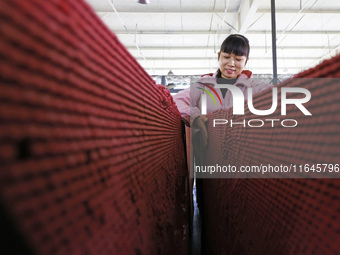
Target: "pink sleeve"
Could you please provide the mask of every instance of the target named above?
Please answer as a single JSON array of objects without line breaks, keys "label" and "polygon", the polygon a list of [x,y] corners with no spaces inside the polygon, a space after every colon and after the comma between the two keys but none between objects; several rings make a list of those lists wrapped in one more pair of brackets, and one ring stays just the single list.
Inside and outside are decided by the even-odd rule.
[{"label": "pink sleeve", "polygon": [[257,82],[253,82],[256,83],[251,87],[255,88],[253,90],[253,94],[256,94],[261,92],[270,88],[273,88],[273,85],[265,83],[266,82],[259,81],[255,81]]},{"label": "pink sleeve", "polygon": [[194,95],[191,95],[194,98],[190,98],[190,91],[190,87],[186,89],[179,92],[173,97],[179,111],[184,122],[189,126],[191,126],[194,119],[199,116],[201,115],[201,113],[197,105],[200,97],[200,94],[199,90],[195,91]]},{"label": "pink sleeve", "polygon": [[190,115],[190,87],[188,88],[178,92],[173,98],[182,117],[184,117]]},{"label": "pink sleeve", "polygon": [[238,82],[236,83],[240,84],[244,84],[246,87],[251,88],[252,88],[252,94],[254,94],[254,95],[259,93],[270,88],[273,88],[273,85],[266,83],[257,79],[249,78],[242,78],[236,81]]}]

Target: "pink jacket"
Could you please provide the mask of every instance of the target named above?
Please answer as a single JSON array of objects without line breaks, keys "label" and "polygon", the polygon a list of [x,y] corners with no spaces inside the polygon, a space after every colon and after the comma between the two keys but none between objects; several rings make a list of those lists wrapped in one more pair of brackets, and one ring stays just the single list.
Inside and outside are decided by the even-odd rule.
[{"label": "pink jacket", "polygon": [[[209,113],[221,109],[230,109],[233,105],[233,98],[232,94],[230,90],[227,91],[224,98],[220,89],[218,88],[214,88],[216,85],[216,79],[218,72],[216,72],[213,74],[205,75],[197,81],[206,84],[210,83],[217,93],[221,99],[222,105],[215,94],[210,89],[203,85],[198,83],[194,83],[191,87],[179,92],[174,96],[174,100],[181,114],[182,118],[187,125],[191,126],[194,119],[200,115],[201,115],[201,95],[206,92],[197,88],[203,88],[209,91],[214,96],[217,106],[211,96],[207,95],[207,113]],[[265,90],[272,87],[272,85],[264,83],[252,78],[253,76],[251,71],[244,70],[239,76],[234,86],[238,86],[242,91],[244,95],[245,100],[247,100],[247,88],[251,86],[254,95]]]}]

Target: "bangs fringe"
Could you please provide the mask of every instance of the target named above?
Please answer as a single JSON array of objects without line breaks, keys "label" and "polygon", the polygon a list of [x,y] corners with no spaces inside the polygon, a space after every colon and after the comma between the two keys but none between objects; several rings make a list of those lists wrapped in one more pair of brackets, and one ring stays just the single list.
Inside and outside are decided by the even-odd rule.
[{"label": "bangs fringe", "polygon": [[220,51],[223,52],[230,54],[232,53],[238,56],[246,56],[248,59],[250,50],[249,46],[249,43],[242,38],[243,37],[235,36],[230,36],[222,43]]}]

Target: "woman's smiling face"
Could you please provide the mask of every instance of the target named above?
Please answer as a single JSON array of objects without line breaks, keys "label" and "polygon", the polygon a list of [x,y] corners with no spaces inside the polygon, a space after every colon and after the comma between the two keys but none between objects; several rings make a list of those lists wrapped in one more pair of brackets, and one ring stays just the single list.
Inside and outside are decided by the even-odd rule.
[{"label": "woman's smiling face", "polygon": [[240,73],[242,72],[247,61],[247,57],[245,56],[238,56],[233,53],[229,53],[221,52],[219,54],[219,65],[221,73],[221,76],[228,79],[237,78]]}]

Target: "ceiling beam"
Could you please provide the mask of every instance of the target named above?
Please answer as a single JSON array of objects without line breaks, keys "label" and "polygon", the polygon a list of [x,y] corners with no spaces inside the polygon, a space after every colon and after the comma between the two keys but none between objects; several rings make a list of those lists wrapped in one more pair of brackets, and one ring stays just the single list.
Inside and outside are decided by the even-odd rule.
[{"label": "ceiling beam", "polygon": [[238,33],[243,34],[245,33],[253,20],[258,8],[259,4],[261,0],[243,0],[240,6],[238,14]]},{"label": "ceiling beam", "polygon": [[[214,30],[210,31],[202,30],[195,30],[173,31],[165,31],[145,30],[143,31],[139,30],[141,31],[137,31],[133,32],[136,34],[145,35],[170,35],[168,34],[175,35],[210,35],[218,33],[218,31]],[[303,30],[305,31],[285,31],[284,30],[284,34],[289,35],[314,35],[323,34],[325,35],[330,34],[339,35],[340,31],[339,30],[335,31],[320,31],[312,30],[314,31],[309,31]],[[272,32],[269,30],[265,31],[251,30],[253,31],[248,31],[247,30],[246,35],[270,34]],[[117,35],[128,35],[126,31],[118,30],[120,31],[112,31]],[[282,33],[283,31],[277,31],[277,33]]]},{"label": "ceiling beam", "polygon": [[[317,10],[309,9],[305,9],[301,11],[299,10],[301,9],[277,9],[275,10],[276,14],[282,13],[285,14],[294,14],[298,13],[307,14],[317,14],[315,13],[322,14],[340,14],[340,9],[323,9]],[[271,13],[271,9],[259,9],[258,8],[257,13]]]},{"label": "ceiling beam", "polygon": [[[149,11],[141,10],[127,10],[129,9],[119,10],[117,7],[117,12],[123,14],[148,14],[152,13],[159,14],[204,14],[219,13],[223,15],[224,13],[224,9],[218,9],[212,10],[213,9],[208,9],[194,10],[196,9],[189,10],[177,9],[164,11],[166,10],[147,10]],[[300,13],[305,14],[340,14],[340,9],[324,9],[320,10],[302,10]],[[289,14],[294,14],[299,13],[300,10],[298,9],[280,9],[275,11],[278,15],[280,13]],[[257,9],[257,13],[268,13],[268,14],[272,11],[269,9]],[[95,12],[99,14],[110,13],[115,14],[115,12],[111,10],[107,10],[109,11],[97,11]],[[228,14],[238,14],[238,10],[228,10]]]},{"label": "ceiling beam", "polygon": [[[146,59],[149,61],[197,61],[216,60],[217,62],[217,54],[216,57],[208,57],[204,58],[200,57],[173,57],[169,58],[169,57],[164,58],[158,57],[157,58],[149,57]],[[316,60],[320,59],[320,56],[317,56],[313,57],[299,57],[298,60]],[[270,60],[273,58],[269,57],[263,57],[265,58],[259,57],[251,57],[250,60],[258,60],[263,59]],[[295,57],[278,57],[278,59],[287,60],[297,60],[297,58]],[[141,61],[144,60],[144,59],[140,57],[136,57],[136,59]]]},{"label": "ceiling beam", "polygon": [[[207,47],[209,46],[177,46],[163,47],[143,46],[141,45],[139,46],[143,51],[148,50],[161,50],[159,51],[168,50],[214,50],[214,46]],[[323,46],[280,46],[277,48],[282,49],[288,49],[307,50],[323,50],[326,48]],[[264,46],[252,46],[251,49],[266,49],[266,47]],[[136,46],[127,46],[126,48],[129,50],[136,50]]]}]

